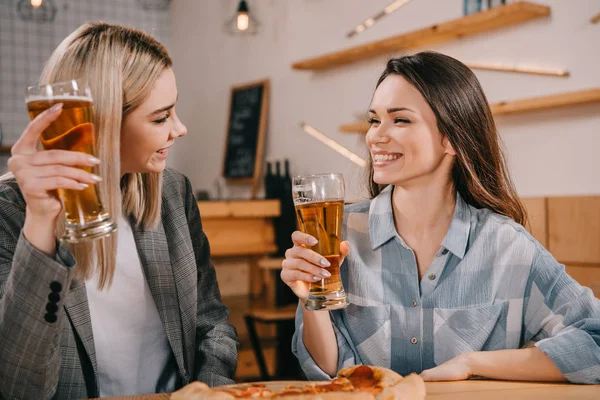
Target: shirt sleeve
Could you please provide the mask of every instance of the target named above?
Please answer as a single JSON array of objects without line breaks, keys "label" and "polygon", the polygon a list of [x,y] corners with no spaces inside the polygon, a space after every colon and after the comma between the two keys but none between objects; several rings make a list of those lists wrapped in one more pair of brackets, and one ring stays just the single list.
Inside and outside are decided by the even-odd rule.
[{"label": "shirt sleeve", "polygon": [[[292,341],[292,350],[298,359],[302,369],[309,380],[328,380],[332,378],[318,366],[306,348],[303,341],[303,310],[301,305],[299,304],[296,314],[295,325],[295,332]],[[329,311],[336,338],[338,350],[338,359],[337,370],[360,363],[358,355],[351,343],[347,329],[341,318],[341,311]]]},{"label": "shirt sleeve", "polygon": [[526,289],[524,304],[524,342],[533,341],[536,347],[546,354],[569,381],[575,383],[600,384],[600,300],[595,297],[590,289],[582,286],[565,272],[565,267],[557,262],[548,251],[540,247],[535,255]]},{"label": "shirt sleeve", "polygon": [[222,303],[215,270],[210,260],[210,249],[208,241],[203,231],[198,206],[193,197],[190,181],[186,177],[188,221],[194,249],[198,271],[197,299],[196,356],[196,374],[195,379],[205,383],[211,387],[230,384],[234,383],[232,379],[237,367],[237,351],[238,343],[236,330],[228,321],[229,309]]}]

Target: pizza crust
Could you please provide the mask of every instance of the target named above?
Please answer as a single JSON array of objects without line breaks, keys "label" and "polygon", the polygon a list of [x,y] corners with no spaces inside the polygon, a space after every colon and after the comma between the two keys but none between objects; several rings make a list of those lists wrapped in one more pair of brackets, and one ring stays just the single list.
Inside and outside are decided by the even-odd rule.
[{"label": "pizza crust", "polygon": [[235,397],[227,393],[213,390],[211,389],[205,384],[201,382],[196,381],[187,385],[170,395],[170,400],[235,400]]}]

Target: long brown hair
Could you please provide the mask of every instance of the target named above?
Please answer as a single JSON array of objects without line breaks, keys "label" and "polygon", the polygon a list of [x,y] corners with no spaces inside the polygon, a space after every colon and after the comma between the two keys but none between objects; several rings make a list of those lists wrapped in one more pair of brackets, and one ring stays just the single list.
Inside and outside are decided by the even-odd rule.
[{"label": "long brown hair", "polygon": [[[526,224],[527,217],[525,209],[518,197],[510,175],[492,114],[480,84],[473,72],[465,65],[454,58],[435,52],[423,52],[413,55],[390,59],[376,86],[380,85],[386,77],[393,74],[402,76],[421,93],[435,114],[439,131],[449,140],[456,153],[456,159],[452,171],[452,178],[455,188],[467,203],[477,208],[486,208],[511,218],[522,225]],[[377,196],[386,185],[379,185],[373,181],[373,166],[370,158],[369,167],[369,190],[371,197]]]}]

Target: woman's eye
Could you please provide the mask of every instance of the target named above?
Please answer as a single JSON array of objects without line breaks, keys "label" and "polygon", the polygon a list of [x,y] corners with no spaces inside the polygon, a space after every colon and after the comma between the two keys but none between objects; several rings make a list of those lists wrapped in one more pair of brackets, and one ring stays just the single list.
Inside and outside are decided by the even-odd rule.
[{"label": "woman's eye", "polygon": [[167,121],[170,116],[170,113],[167,113],[164,117],[157,120],[153,121],[154,123],[161,124]]},{"label": "woman's eye", "polygon": [[402,118],[395,118],[394,121],[395,125],[397,123],[403,123],[407,124],[411,122],[410,121],[406,119]]},{"label": "woman's eye", "polygon": [[378,120],[373,118],[369,118],[368,121],[368,123],[372,125],[373,124],[379,123],[379,121]]}]

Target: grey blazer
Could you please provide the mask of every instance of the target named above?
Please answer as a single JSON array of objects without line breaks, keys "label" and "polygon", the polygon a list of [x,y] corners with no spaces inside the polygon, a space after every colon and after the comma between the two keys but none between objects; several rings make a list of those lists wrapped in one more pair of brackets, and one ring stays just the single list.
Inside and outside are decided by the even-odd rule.
[{"label": "grey blazer", "polygon": [[[66,247],[58,246],[55,258],[51,258],[36,250],[21,234],[25,216],[25,202],[15,180],[0,183],[0,399],[65,399],[98,397],[97,368],[92,328],[84,282],[72,279],[76,261]],[[188,178],[172,170],[163,172],[162,221],[157,228],[146,231],[133,227],[137,248],[149,286],[177,363],[181,386],[197,379],[212,386],[231,383],[237,366],[237,334],[228,321],[229,310],[222,304],[207,239],[203,232],[198,208]]]}]

